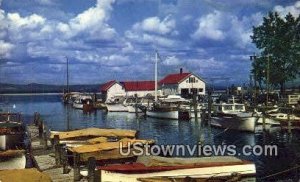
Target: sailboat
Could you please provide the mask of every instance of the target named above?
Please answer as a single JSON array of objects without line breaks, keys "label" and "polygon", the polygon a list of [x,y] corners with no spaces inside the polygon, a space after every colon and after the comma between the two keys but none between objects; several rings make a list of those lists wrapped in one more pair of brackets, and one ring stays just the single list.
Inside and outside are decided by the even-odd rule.
[{"label": "sailboat", "polygon": [[186,100],[178,96],[170,96],[167,98],[158,100],[157,91],[158,78],[157,71],[159,54],[156,50],[155,59],[155,100],[153,105],[147,109],[146,114],[147,116],[156,118],[167,119],[176,119],[174,120],[181,119],[189,119],[189,112],[180,107],[180,104]]},{"label": "sailboat", "polygon": [[67,74],[67,88],[66,93],[64,89],[63,91],[63,97],[62,99],[64,104],[70,104],[71,102],[71,96],[69,86],[69,64],[68,57],[66,57]]}]

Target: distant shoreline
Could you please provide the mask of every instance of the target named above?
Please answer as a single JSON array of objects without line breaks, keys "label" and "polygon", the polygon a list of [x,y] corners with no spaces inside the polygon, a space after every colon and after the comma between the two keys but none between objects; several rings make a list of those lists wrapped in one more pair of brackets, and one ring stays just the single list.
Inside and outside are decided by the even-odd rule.
[{"label": "distant shoreline", "polygon": [[19,96],[17,95],[24,96],[39,95],[61,95],[64,93],[4,93],[0,94],[0,95],[5,96]]}]

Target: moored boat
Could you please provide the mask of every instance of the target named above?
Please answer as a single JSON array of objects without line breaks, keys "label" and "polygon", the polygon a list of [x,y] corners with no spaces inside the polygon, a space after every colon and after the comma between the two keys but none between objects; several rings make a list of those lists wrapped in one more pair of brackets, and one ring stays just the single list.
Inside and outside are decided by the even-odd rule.
[{"label": "moored boat", "polygon": [[234,103],[225,103],[215,104],[213,105],[214,109],[214,112],[212,117],[211,124],[212,126],[224,128],[229,129],[237,130],[241,131],[254,132],[255,130],[256,123],[258,119],[253,113],[247,112],[246,111],[245,106],[246,105],[233,102]]},{"label": "moored boat", "polygon": [[19,148],[24,148],[25,132],[25,127],[21,119],[21,115],[18,113],[0,113],[0,149],[3,150]]},{"label": "moored boat", "polygon": [[98,167],[99,172],[101,177],[101,181],[130,181],[132,182],[139,181],[139,179],[160,177],[181,178],[189,177],[192,178],[198,178],[209,179],[213,177],[219,177],[230,176],[234,173],[238,173],[244,176],[254,176],[256,172],[255,164],[251,162],[238,159],[234,157],[218,156],[211,157],[189,158],[171,158],[152,156],[143,156],[138,158],[137,162],[129,164],[118,164],[114,165],[102,166]]},{"label": "moored boat", "polygon": [[155,118],[168,119],[181,120],[189,120],[190,118],[188,110],[184,109],[186,108],[181,107],[181,104],[188,101],[184,99],[179,96],[174,95],[170,95],[166,98],[163,98],[159,99],[159,102],[155,103],[149,108],[147,109],[146,114],[147,116]]},{"label": "moored boat", "polygon": [[25,150],[7,150],[5,151],[1,151],[0,154],[0,170],[13,169],[24,169],[26,165],[26,163]]}]

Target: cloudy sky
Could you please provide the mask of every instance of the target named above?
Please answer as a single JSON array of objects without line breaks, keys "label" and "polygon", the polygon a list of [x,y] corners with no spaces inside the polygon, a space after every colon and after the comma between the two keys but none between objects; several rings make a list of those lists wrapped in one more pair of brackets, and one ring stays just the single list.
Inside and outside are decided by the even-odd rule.
[{"label": "cloudy sky", "polygon": [[64,84],[66,79],[66,56],[70,62],[70,83],[82,84],[101,83],[111,79],[124,80],[151,80],[154,76],[154,58],[155,50],[159,51],[161,58],[159,65],[159,78],[169,73],[178,72],[181,67],[186,71],[190,71],[216,84],[242,84],[249,80],[250,61],[248,56],[257,51],[250,38],[252,27],[260,24],[264,16],[270,11],[277,11],[283,16],[290,12],[296,16],[300,13],[300,1],[280,0],[235,0],[229,1],[211,0],[60,0],[0,0],[0,82],[26,84],[35,82],[36,83]]}]

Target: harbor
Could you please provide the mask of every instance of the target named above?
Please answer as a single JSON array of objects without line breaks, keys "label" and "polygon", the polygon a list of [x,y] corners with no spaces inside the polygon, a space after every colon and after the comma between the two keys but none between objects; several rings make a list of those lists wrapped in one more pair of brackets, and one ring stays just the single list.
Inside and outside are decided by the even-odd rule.
[{"label": "harbor", "polygon": [[0,0],[0,182],[267,182],[271,181],[286,182],[300,181],[300,1],[241,1],[235,0],[229,3],[207,0],[202,1],[182,0],[75,0],[71,2],[64,0],[34,0],[20,1]]}]

